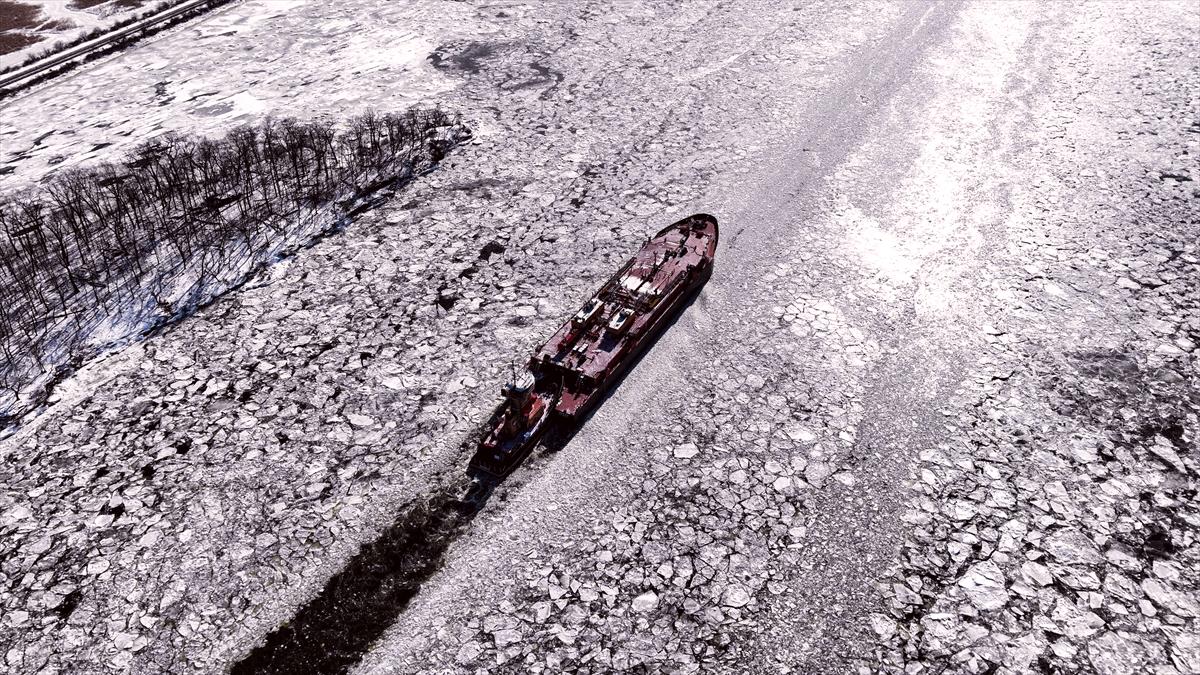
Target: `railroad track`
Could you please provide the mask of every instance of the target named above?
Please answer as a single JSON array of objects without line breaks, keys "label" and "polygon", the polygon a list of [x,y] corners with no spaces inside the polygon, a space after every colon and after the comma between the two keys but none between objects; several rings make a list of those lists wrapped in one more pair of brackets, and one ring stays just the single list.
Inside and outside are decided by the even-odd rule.
[{"label": "railroad track", "polygon": [[28,65],[0,75],[0,97],[12,94],[21,88],[37,81],[43,76],[69,63],[86,61],[88,57],[115,44],[139,34],[144,37],[165,27],[178,18],[206,7],[211,8],[228,2],[228,0],[187,0],[161,12],[116,29],[90,40],[53,54]]}]

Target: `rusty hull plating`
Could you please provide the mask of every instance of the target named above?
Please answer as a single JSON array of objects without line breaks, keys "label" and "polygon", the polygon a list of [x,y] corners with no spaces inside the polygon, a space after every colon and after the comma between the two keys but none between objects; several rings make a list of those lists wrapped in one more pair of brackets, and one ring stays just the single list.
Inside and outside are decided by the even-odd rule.
[{"label": "rusty hull plating", "polygon": [[662,330],[711,275],[718,238],[717,220],[708,214],[696,214],[673,224],[657,233],[569,320],[534,355],[517,381],[503,387],[503,400],[484,427],[483,435],[467,470],[471,477],[482,480],[499,480],[520,465],[552,424],[578,423],[598,404],[644,349],[653,344]]}]

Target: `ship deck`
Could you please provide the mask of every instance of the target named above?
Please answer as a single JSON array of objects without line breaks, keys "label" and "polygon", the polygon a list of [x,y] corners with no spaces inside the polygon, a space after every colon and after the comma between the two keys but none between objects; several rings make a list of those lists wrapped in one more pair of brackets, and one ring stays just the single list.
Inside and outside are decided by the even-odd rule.
[{"label": "ship deck", "polygon": [[[584,314],[594,299],[603,304],[583,322],[569,321],[535,354],[534,361],[577,376],[583,383],[600,384],[618,367],[624,357],[642,340],[658,318],[672,307],[687,286],[690,272],[715,253],[716,234],[715,224],[693,230],[688,220],[669,227],[647,242],[627,264],[602,287],[577,316]],[[620,328],[613,327],[622,311],[628,314]]]}]

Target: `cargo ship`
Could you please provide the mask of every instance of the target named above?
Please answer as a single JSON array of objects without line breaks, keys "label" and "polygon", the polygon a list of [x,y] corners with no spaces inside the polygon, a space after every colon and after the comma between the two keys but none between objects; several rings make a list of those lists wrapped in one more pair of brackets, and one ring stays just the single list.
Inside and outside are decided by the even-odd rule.
[{"label": "cargo ship", "polygon": [[484,427],[468,469],[468,474],[477,481],[498,482],[518,467],[551,428],[577,424],[587,416],[711,276],[718,239],[717,219],[707,214],[696,214],[664,228],[651,239],[538,349],[519,376],[502,388],[502,400]]}]

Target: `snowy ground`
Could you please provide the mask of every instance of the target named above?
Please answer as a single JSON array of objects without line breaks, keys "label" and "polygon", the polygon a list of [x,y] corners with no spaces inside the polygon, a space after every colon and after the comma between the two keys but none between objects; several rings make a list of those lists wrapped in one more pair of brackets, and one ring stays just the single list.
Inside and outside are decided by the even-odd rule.
[{"label": "snowy ground", "polygon": [[0,190],[34,183],[51,170],[123,152],[146,138],[173,130],[217,134],[272,112],[301,118],[373,107],[381,111],[405,109],[452,87],[453,83],[423,62],[439,38],[451,39],[474,24],[469,8],[453,3],[404,7],[391,4],[309,3],[304,0],[261,0],[234,4],[155,36],[127,53],[103,59],[6,102],[0,125]]},{"label": "snowy ground", "polygon": [[20,49],[0,55],[0,68],[20,64],[29,56],[39,54],[51,48],[56,41],[68,41],[98,28],[104,28],[131,16],[139,15],[161,4],[144,0],[14,0],[20,4],[36,8],[38,13],[32,26],[16,30],[39,40]]},{"label": "snowy ground", "polygon": [[81,372],[58,403],[1,445],[0,585],[5,663],[18,672],[210,672],[225,669],[317,592],[353,552],[422,495],[459,479],[463,438],[485,415],[510,359],[528,353],[650,232],[693,210],[717,214],[723,228],[716,273],[703,295],[568,446],[517,473],[449,549],[445,563],[358,668],[367,673],[619,671],[886,672],[1195,672],[1200,665],[1197,518],[1200,298],[1197,7],[1190,3],[667,3],[604,3],[243,3],[13,100],[3,108],[4,190],[39,178],[51,167],[107,154],[158,128],[213,130],[278,109],[303,115],[431,101],[463,114],[478,138],[393,201],[184,323]]}]

